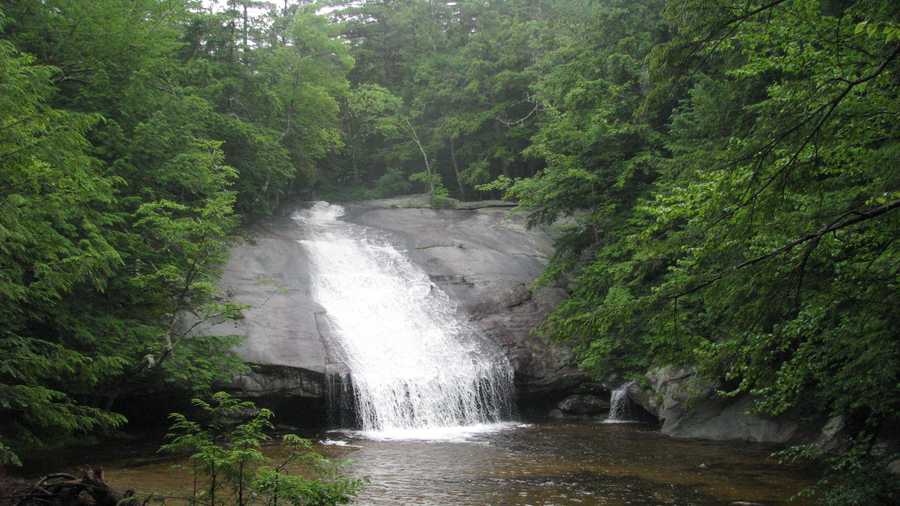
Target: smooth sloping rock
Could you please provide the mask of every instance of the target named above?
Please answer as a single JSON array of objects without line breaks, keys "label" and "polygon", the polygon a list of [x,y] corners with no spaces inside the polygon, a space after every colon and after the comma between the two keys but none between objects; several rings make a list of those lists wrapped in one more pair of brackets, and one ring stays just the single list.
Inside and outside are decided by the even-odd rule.
[{"label": "smooth sloping rock", "polygon": [[324,309],[311,298],[308,259],[299,242],[300,230],[289,217],[278,217],[266,221],[246,231],[249,238],[234,245],[219,284],[228,297],[234,302],[247,305],[242,319],[198,327],[197,332],[215,335],[239,335],[245,338],[236,351],[241,358],[253,365],[253,372],[237,379],[233,387],[255,397],[276,396],[321,398],[324,394],[324,376],[327,371],[329,352],[326,340],[320,333]]},{"label": "smooth sloping rock", "polygon": [[674,437],[695,438],[717,440],[739,440],[761,442],[782,443],[791,439],[798,430],[798,423],[789,420],[768,418],[751,413],[753,399],[746,396],[735,399],[723,399],[716,394],[716,385],[702,379],[691,370],[672,367],[653,369],[647,375],[650,385],[649,389],[642,388],[636,384],[632,385],[628,392],[631,399],[659,419],[662,423],[661,432]]},{"label": "smooth sloping rock", "polygon": [[[554,403],[569,394],[582,391],[590,378],[575,368],[571,351],[531,333],[565,295],[562,290],[551,288],[532,291],[529,286],[541,274],[553,248],[548,234],[527,230],[521,217],[501,207],[475,207],[469,210],[441,210],[393,207],[387,208],[376,202],[349,207],[347,220],[371,227],[397,245],[458,303],[461,315],[475,323],[486,337],[498,344],[514,366],[516,387],[521,400],[550,400]],[[287,216],[266,220],[248,231],[250,239],[234,247],[220,284],[233,301],[249,305],[242,320],[200,328],[200,332],[246,336],[237,354],[254,365],[252,373],[238,379],[234,386],[249,396],[321,400],[326,394],[325,382],[328,374],[346,372],[332,340],[327,314],[312,298],[308,257],[299,242],[304,232]],[[751,399],[722,399],[715,395],[715,385],[700,380],[692,371],[665,367],[648,373],[649,390],[633,386],[629,391],[630,398],[662,421],[662,431],[671,436],[775,442],[785,442],[796,432],[796,423],[750,415]]]},{"label": "smooth sloping rock", "polygon": [[557,288],[544,288],[533,293],[529,287],[542,273],[553,250],[549,234],[525,228],[523,217],[501,207],[485,207],[469,210],[440,210],[416,208],[383,208],[370,204],[350,207],[347,220],[385,232],[445,291],[457,302],[463,315],[477,324],[485,335],[501,346],[514,367],[516,386],[520,399],[559,398],[587,381],[589,377],[575,368],[571,350],[534,334],[533,330],[564,297],[564,292]]},{"label": "smooth sloping rock", "polygon": [[[517,389],[521,398],[550,397],[555,402],[588,379],[573,366],[570,350],[530,333],[565,295],[560,289],[547,288],[533,293],[528,287],[541,274],[552,249],[552,241],[544,232],[526,230],[522,219],[503,207],[508,204],[491,202],[488,206],[471,205],[469,210],[440,210],[407,207],[416,201],[378,201],[348,206],[347,220],[370,227],[400,248],[458,303],[461,315],[478,325],[486,337],[498,344],[513,364]],[[245,340],[236,351],[245,360],[254,365],[253,372],[238,379],[233,387],[255,397],[323,398],[326,375],[345,372],[325,310],[311,296],[310,261],[301,243],[304,231],[288,215],[264,220],[245,232],[249,239],[234,246],[219,284],[232,301],[247,305],[243,319],[199,327],[197,333],[245,336]]]},{"label": "smooth sloping rock", "polygon": [[298,227],[288,218],[278,218],[256,227],[251,232],[251,239],[235,246],[226,265],[220,284],[235,302],[248,305],[242,320],[226,323],[226,327],[215,330],[247,336],[238,351],[241,357],[252,363],[298,367],[322,373],[325,371],[326,351],[320,334],[316,314],[324,314],[324,309],[311,298],[310,287],[309,259],[298,241],[301,237]]}]

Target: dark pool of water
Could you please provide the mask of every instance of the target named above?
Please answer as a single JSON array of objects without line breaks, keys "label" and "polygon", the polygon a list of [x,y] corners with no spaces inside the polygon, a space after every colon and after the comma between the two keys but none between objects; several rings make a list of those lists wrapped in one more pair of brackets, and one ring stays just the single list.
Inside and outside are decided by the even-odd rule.
[{"label": "dark pool of water", "polygon": [[[322,451],[349,460],[347,471],[369,482],[355,503],[362,505],[681,505],[727,505],[737,501],[786,505],[791,497],[813,481],[809,470],[782,465],[769,457],[772,447],[743,443],[718,443],[667,438],[651,427],[637,424],[606,424],[594,422],[562,423],[521,424],[505,430],[468,436],[465,441],[432,441],[372,440],[353,433],[331,432],[320,439],[346,446],[322,446]],[[108,480],[116,486],[178,495],[190,491],[189,472],[173,468],[173,462],[159,462],[143,465],[107,466]],[[789,504],[815,504],[796,500]]]}]

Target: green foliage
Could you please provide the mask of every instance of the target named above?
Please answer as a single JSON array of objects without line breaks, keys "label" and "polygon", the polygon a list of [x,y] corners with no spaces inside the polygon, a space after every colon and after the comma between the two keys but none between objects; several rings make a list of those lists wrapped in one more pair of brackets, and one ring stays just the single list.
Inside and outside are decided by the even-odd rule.
[{"label": "green foliage", "polygon": [[455,206],[454,202],[450,197],[449,190],[441,183],[436,183],[431,194],[431,201],[432,207],[440,209],[445,208],[451,208]]},{"label": "green foliage", "polygon": [[[288,433],[283,438],[281,444],[289,450],[287,455],[278,466],[265,466],[260,468],[253,484],[254,489],[265,505],[277,506],[278,502],[285,502],[294,506],[324,506],[349,503],[360,490],[364,481],[342,477],[341,472],[341,463],[326,458],[312,450],[310,441]],[[299,475],[284,472],[288,467],[298,463],[314,471],[316,478],[312,479]]]},{"label": "green foliage", "polygon": [[[888,503],[897,496],[888,479],[863,480],[862,468],[879,474],[887,457],[876,435],[900,418],[900,351],[898,301],[900,165],[900,10],[889,0],[807,0],[728,2],[694,0],[322,2],[244,17],[238,1],[213,14],[191,2],[50,0],[6,3],[0,15],[0,273],[0,460],[16,462],[14,454],[50,434],[109,429],[125,422],[111,410],[117,397],[168,386],[199,392],[242,369],[228,351],[235,339],[194,336],[182,316],[194,313],[198,321],[239,317],[239,309],[214,292],[215,276],[237,223],[271,213],[292,194],[315,192],[344,200],[388,196],[426,187],[436,208],[483,192],[516,200],[532,224],[556,227],[558,248],[540,283],[561,283],[570,293],[540,330],[575,345],[583,366],[601,377],[614,372],[636,378],[652,365],[688,365],[720,383],[722,397],[752,395],[760,412],[821,419],[841,415],[855,444],[832,461],[825,496],[833,504]],[[287,483],[311,497],[317,484]],[[327,19],[313,13],[324,4],[333,4]]]},{"label": "green foliage", "polygon": [[167,438],[171,440],[160,448],[160,452],[175,453],[189,453],[195,475],[199,471],[209,478],[204,491],[195,491],[194,502],[202,498],[203,502],[212,505],[221,503],[222,487],[230,485],[234,494],[232,504],[245,504],[245,491],[255,472],[255,468],[266,459],[260,447],[269,437],[266,432],[273,428],[270,421],[274,413],[265,409],[257,410],[252,402],[234,399],[225,392],[214,393],[211,404],[198,398],[193,400],[194,407],[199,408],[208,421],[204,424],[188,419],[185,415],[177,413],[169,414],[172,422]]},{"label": "green foliage", "polygon": [[[886,1],[847,2],[833,15],[831,3],[810,0],[740,5],[686,0],[666,2],[601,2],[571,21],[557,50],[547,54],[547,69],[532,87],[547,110],[526,154],[543,159],[547,166],[530,179],[500,179],[486,189],[502,189],[528,211],[532,223],[564,223],[556,255],[545,278],[567,282],[571,295],[544,324],[544,331],[577,344],[584,366],[601,376],[614,372],[639,375],[650,365],[680,364],[693,367],[722,384],[722,396],[752,395],[761,413],[803,415],[820,420],[837,414],[853,421],[847,431],[858,441],[870,441],[900,417],[897,285],[898,180],[896,171],[884,171],[900,162],[896,42],[879,27],[896,26],[900,13]],[[886,461],[869,443],[832,458],[824,496],[833,504],[891,504],[897,486],[889,480],[862,480],[864,468],[880,475]]]},{"label": "green foliage", "polygon": [[121,365],[117,357],[94,357],[92,351],[55,339],[52,321],[61,304],[76,287],[87,286],[101,293],[108,287],[109,275],[121,267],[123,259],[103,231],[121,223],[117,217],[103,211],[114,202],[114,192],[119,179],[103,175],[94,159],[87,154],[86,132],[97,119],[93,116],[67,112],[52,107],[54,68],[34,64],[34,59],[19,52],[7,41],[0,41],[0,187],[0,315],[5,323],[0,334],[0,444],[4,463],[20,462],[11,449],[23,443],[40,443],[43,436],[57,431],[76,432],[121,425],[123,418],[96,407],[80,405],[72,396],[72,389],[59,385],[58,378],[66,378],[74,389],[94,386],[108,377],[107,368]]},{"label": "green foliage", "polygon": [[346,77],[353,60],[324,19],[296,8],[245,18],[238,8],[211,13],[190,1],[51,0],[46,2],[6,2],[0,12],[0,310],[5,325],[0,334],[0,433],[5,463],[33,446],[74,434],[115,429],[127,421],[115,412],[119,400],[168,388],[185,393],[201,392],[247,369],[231,352],[237,338],[195,335],[203,322],[240,317],[240,307],[222,299],[216,288],[217,277],[238,222],[271,213],[287,196],[317,181],[316,163],[341,147],[339,104],[349,88]]},{"label": "green foliage", "polygon": [[5,466],[21,466],[22,463],[17,454],[8,447],[0,443],[0,465]]},{"label": "green foliage", "polygon": [[382,198],[405,194],[409,193],[413,188],[408,178],[404,176],[402,172],[398,169],[388,169],[386,173],[379,177],[376,182],[375,189],[377,195]]},{"label": "green foliage", "polygon": [[[346,163],[349,167],[337,172],[335,176],[339,182],[349,183],[358,185],[372,180],[378,173],[378,169],[390,159],[390,150],[385,148],[389,139],[393,139],[400,135],[400,125],[399,116],[402,101],[383,87],[373,84],[364,84],[355,88],[347,95],[342,108],[344,136],[346,140],[346,146],[342,163]],[[401,169],[392,168],[387,170],[376,180],[376,192],[384,196],[396,190],[405,191],[396,181],[391,181],[392,171],[400,175]],[[390,183],[395,188],[387,189],[379,182],[381,177],[389,177],[385,184]]]},{"label": "green foliage", "polygon": [[[551,225],[558,231],[555,255],[540,283],[562,283],[571,293],[540,329],[577,347],[582,365],[601,377],[614,373],[637,378],[651,366],[677,364],[694,368],[722,385],[721,396],[753,395],[759,412],[822,419],[839,414],[854,422],[847,429],[860,442],[900,419],[897,276],[900,193],[898,138],[898,11],[893,2],[810,0],[741,3],[698,0],[605,0],[597,2],[362,2],[337,12],[358,64],[350,76],[360,90],[372,81],[402,100],[398,136],[372,139],[380,148],[362,150],[369,182],[397,167],[440,197],[442,181],[459,198],[473,189],[516,200],[533,225]],[[891,493],[886,481],[847,479],[833,501],[885,503]],[[867,462],[881,470],[881,458],[865,450],[846,454],[846,462]],[[845,469],[839,456],[831,469]]]},{"label": "green foliage", "polygon": [[[360,2],[340,4],[330,15],[340,22],[356,63],[349,77],[356,86],[344,108],[347,150],[336,162],[335,174],[370,185],[395,168],[408,175],[423,170],[435,173],[455,197],[466,198],[474,187],[502,174],[510,177],[531,176],[537,164],[525,160],[522,151],[527,146],[541,112],[541,104],[533,99],[530,87],[539,70],[533,63],[551,37],[554,2],[517,1],[488,3],[469,1]],[[438,196],[441,206],[446,201]]]},{"label": "green foliage", "polygon": [[[178,413],[169,415],[172,422],[167,443],[160,448],[161,452],[189,455],[196,484],[198,473],[206,478],[202,491],[195,486],[192,502],[196,504],[235,504],[240,506],[252,504],[276,505],[280,502],[300,506],[346,504],[359,490],[362,482],[340,476],[338,466],[311,450],[311,442],[293,435],[284,435],[282,443],[288,451],[284,460],[276,465],[262,452],[262,445],[270,439],[272,411],[257,408],[252,402],[235,399],[223,391],[212,395],[212,403],[195,398],[192,403],[200,410],[205,422],[200,423]],[[318,480],[287,473],[285,468],[298,462],[313,468],[317,472]]]},{"label": "green foliage", "polygon": [[827,454],[815,445],[798,445],[782,451],[776,454],[781,460],[789,462],[823,460],[829,464],[827,471],[815,488],[802,491],[801,496],[817,498],[822,505],[837,506],[852,504],[894,504],[900,497],[900,491],[896,484],[896,477],[889,469],[890,464],[900,458],[900,454],[875,446],[876,442],[871,435],[866,435],[859,439],[850,440],[846,449],[839,454]]}]

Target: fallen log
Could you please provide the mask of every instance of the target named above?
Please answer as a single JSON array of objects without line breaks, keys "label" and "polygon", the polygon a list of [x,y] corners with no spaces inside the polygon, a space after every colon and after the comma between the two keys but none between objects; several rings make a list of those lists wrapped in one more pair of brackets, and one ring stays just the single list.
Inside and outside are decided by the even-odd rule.
[{"label": "fallen log", "polygon": [[122,493],[114,490],[105,482],[102,468],[88,468],[83,470],[81,478],[65,473],[55,473],[42,477],[28,489],[18,494],[15,506],[139,506],[140,504],[133,491],[129,490]]}]

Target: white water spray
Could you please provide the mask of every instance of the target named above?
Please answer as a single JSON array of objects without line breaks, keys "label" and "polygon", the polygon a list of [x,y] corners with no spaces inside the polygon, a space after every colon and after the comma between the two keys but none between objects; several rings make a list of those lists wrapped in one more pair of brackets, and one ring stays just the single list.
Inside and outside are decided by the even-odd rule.
[{"label": "white water spray", "polygon": [[399,251],[369,229],[339,220],[344,211],[342,207],[320,202],[309,209],[297,213],[293,218],[306,228],[309,239],[299,241],[309,253],[313,272],[313,297],[326,309],[329,320],[335,327],[350,372],[358,417],[363,430],[381,436],[438,438],[438,432],[458,433],[460,428],[499,422],[508,413],[513,371],[503,354],[487,346],[472,328],[457,317],[455,306],[445,293]]},{"label": "white water spray", "polygon": [[630,382],[622,385],[611,392],[609,415],[604,423],[628,423],[633,421],[628,418],[629,414],[629,404],[628,389],[634,383]]}]

